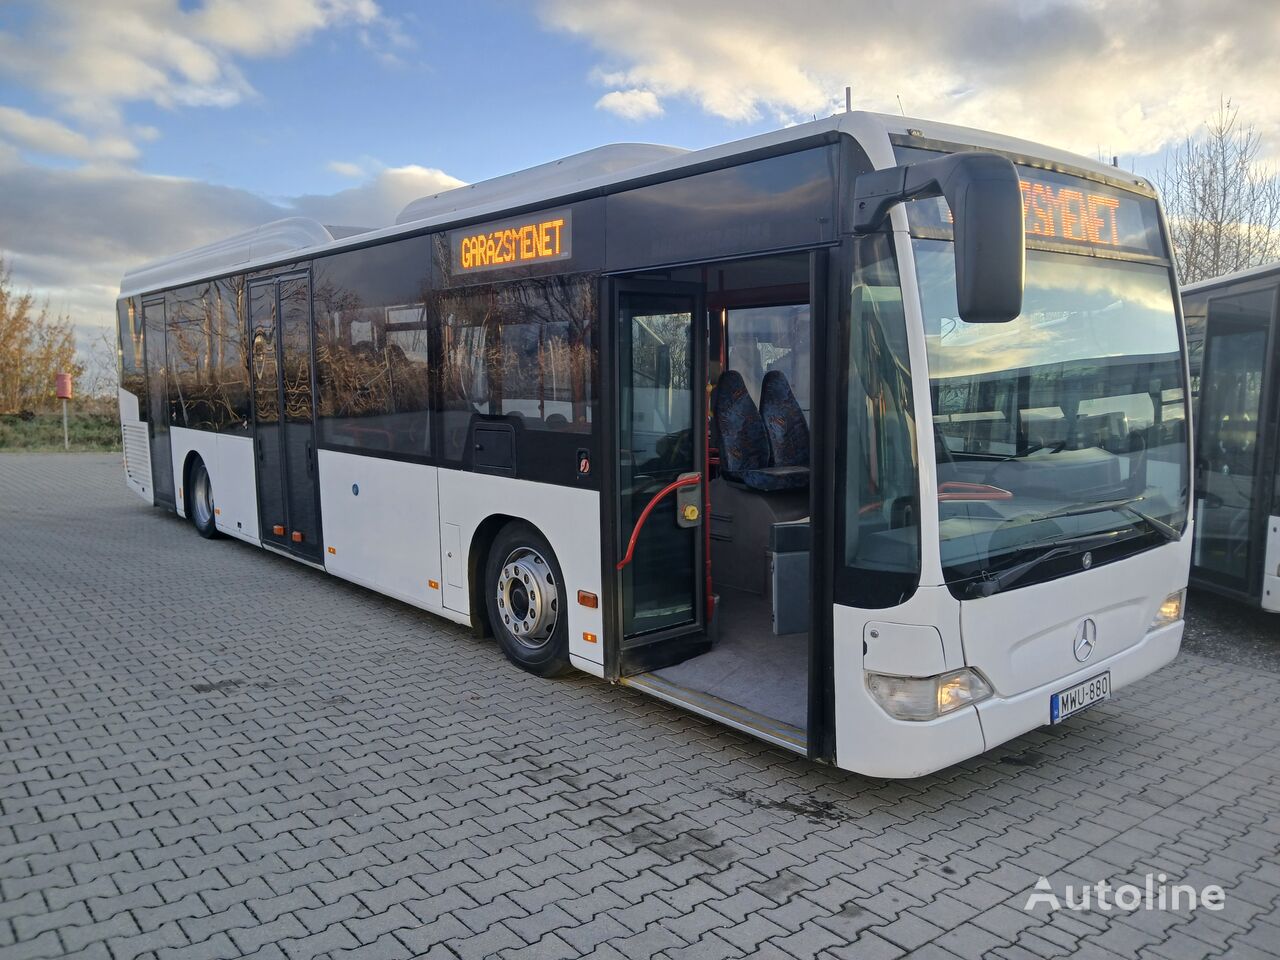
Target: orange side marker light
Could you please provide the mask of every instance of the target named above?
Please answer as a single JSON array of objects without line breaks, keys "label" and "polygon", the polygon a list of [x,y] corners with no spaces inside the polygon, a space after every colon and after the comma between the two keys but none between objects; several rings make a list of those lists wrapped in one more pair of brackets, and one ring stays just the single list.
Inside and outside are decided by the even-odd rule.
[{"label": "orange side marker light", "polygon": [[593,633],[587,632],[583,632],[583,640],[587,643],[594,644],[598,642],[597,636]]},{"label": "orange side marker light", "polygon": [[428,584],[429,588],[433,590],[437,590],[441,587],[439,581],[433,579],[429,579]]},{"label": "orange side marker light", "polygon": [[593,609],[598,608],[598,598],[596,594],[583,590],[579,590],[577,594],[577,600],[579,604],[585,607]]}]

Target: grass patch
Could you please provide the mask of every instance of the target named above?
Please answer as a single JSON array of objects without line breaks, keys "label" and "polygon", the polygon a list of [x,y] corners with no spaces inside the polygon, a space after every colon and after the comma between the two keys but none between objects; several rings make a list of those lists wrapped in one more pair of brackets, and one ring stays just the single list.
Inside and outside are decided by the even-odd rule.
[{"label": "grass patch", "polygon": [[[28,421],[15,414],[0,415],[0,451],[52,452],[64,450],[62,414],[58,413],[38,413]],[[121,432],[118,418],[115,414],[71,412],[68,418],[68,432],[71,452],[108,452],[121,450]]]}]

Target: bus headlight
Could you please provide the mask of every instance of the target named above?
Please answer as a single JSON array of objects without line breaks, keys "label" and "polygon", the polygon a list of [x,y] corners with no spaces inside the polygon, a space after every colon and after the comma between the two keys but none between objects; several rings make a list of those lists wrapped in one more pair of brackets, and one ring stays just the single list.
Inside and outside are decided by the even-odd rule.
[{"label": "bus headlight", "polygon": [[965,668],[926,678],[916,678],[866,672],[867,689],[880,706],[891,716],[899,720],[920,721],[932,720],[967,705],[979,702],[991,696],[992,689],[982,676],[971,668]]},{"label": "bus headlight", "polygon": [[1169,595],[1162,603],[1158,609],[1149,629],[1153,630],[1176,622],[1182,619],[1185,599],[1185,589]]}]

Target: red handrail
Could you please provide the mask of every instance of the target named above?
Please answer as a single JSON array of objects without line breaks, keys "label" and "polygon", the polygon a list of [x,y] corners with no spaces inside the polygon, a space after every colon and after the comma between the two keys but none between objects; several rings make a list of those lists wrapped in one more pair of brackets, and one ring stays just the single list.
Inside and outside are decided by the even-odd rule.
[{"label": "red handrail", "polygon": [[657,503],[677,489],[690,486],[696,485],[702,482],[702,475],[691,475],[676,480],[669,484],[657,493],[645,507],[638,518],[631,534],[626,552],[622,560],[617,563],[616,569],[621,570],[632,561],[635,547],[640,533],[649,516]]}]

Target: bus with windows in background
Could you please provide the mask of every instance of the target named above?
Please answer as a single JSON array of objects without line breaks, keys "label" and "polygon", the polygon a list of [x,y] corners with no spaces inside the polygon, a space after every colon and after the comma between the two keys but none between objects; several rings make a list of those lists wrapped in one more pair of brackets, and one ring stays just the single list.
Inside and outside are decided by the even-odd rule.
[{"label": "bus with windows in background", "polygon": [[853,112],[697,152],[637,144],[613,145],[409,203],[392,226],[360,231],[291,218],[138,268],[125,276],[118,305],[126,482],[145,500],[188,518],[203,537],[232,536],[492,635],[509,660],[542,677],[577,669],[635,689],[804,755],[869,775],[906,778],[937,770],[1040,726],[1065,720],[1169,662],[1179,650],[1191,533],[1186,354],[1167,232],[1150,184],[1053,148],[937,123]]},{"label": "bus with windows in background", "polygon": [[1280,613],[1280,349],[1277,338],[1277,297],[1280,293],[1280,262],[1185,286],[1181,292],[1186,322],[1193,401],[1196,405],[1195,497],[1198,522],[1192,554],[1191,585]]}]

